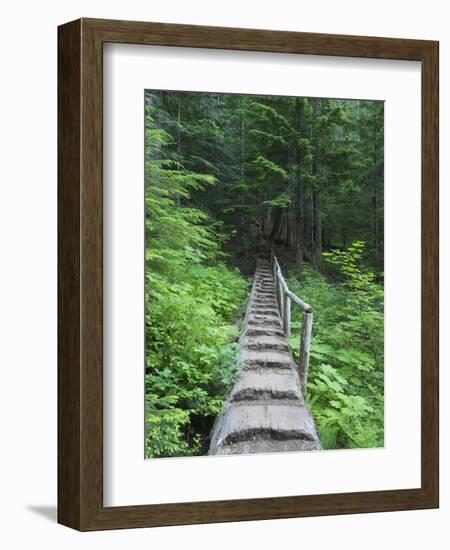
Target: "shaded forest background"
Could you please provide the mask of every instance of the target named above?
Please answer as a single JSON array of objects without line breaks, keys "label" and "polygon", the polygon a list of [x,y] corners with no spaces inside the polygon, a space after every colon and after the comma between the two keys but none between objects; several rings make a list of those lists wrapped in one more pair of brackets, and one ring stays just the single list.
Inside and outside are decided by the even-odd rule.
[{"label": "shaded forest background", "polygon": [[[383,276],[384,236],[383,209],[384,109],[383,102],[270,96],[246,96],[233,94],[149,91],[145,92],[146,171],[146,457],[200,455],[207,451],[210,430],[236,371],[236,341],[257,254],[274,247],[293,290],[314,306],[315,319],[309,388],[306,398],[314,414],[324,448],[370,447],[383,445]],[[294,313],[292,348],[297,353],[299,320]]]}]

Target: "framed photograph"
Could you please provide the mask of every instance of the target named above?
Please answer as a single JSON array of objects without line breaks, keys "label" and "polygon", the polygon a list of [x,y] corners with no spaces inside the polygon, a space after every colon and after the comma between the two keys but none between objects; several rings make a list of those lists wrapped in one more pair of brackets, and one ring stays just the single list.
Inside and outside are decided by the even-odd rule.
[{"label": "framed photograph", "polygon": [[431,41],[86,19],[59,26],[58,91],[58,207],[59,305],[58,320],[58,521],[79,531],[433,508],[438,506],[438,42]]}]

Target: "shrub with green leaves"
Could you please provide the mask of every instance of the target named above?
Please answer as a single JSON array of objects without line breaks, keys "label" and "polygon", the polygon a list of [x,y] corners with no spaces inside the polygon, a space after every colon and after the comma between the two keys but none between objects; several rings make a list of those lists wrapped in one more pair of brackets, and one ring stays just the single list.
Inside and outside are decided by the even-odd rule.
[{"label": "shrub with green leaves", "polygon": [[169,138],[163,131],[154,129],[150,110],[147,117],[147,142],[154,148],[146,163],[146,458],[195,455],[205,451],[212,422],[221,408],[226,387],[231,383],[236,366],[238,328],[236,324],[237,315],[245,300],[248,284],[238,270],[227,267],[221,249],[220,227],[204,212],[191,206],[188,201],[191,192],[215,184],[212,177],[187,171],[181,165],[161,159]]},{"label": "shrub with green leaves", "polygon": [[[384,441],[384,360],[383,286],[376,281],[375,272],[363,266],[364,242],[355,242],[346,250],[335,250],[323,253],[324,262],[333,268],[336,281],[332,282],[306,265],[301,283],[291,272],[288,280],[291,288],[314,307],[314,322],[308,383],[306,399],[315,417],[323,446],[327,449],[381,447]],[[300,314],[294,308],[294,334],[289,341],[298,360]]]}]

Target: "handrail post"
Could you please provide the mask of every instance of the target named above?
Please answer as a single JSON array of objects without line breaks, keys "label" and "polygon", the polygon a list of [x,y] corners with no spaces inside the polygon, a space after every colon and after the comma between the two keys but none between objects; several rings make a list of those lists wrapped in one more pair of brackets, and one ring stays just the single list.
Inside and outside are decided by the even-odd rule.
[{"label": "handrail post", "polygon": [[276,298],[279,310],[280,310],[280,303],[279,290],[279,286],[277,272],[277,264],[276,259],[274,259],[273,268],[273,283],[274,287],[275,297]]},{"label": "handrail post", "polygon": [[309,364],[310,349],[312,332],[313,316],[313,311],[306,311],[303,316],[300,349],[300,359],[299,372],[301,388],[303,394],[306,392]]},{"label": "handrail post", "polygon": [[283,321],[284,317],[284,293],[281,281],[279,279],[278,281],[279,301],[279,307],[281,320]]},{"label": "handrail post", "polygon": [[291,323],[291,302],[290,298],[286,292],[284,295],[284,306],[283,327],[284,331],[287,338],[289,338],[291,333],[290,325]]},{"label": "handrail post", "polygon": [[304,394],[306,390],[309,366],[310,350],[312,335],[313,313],[311,306],[289,290],[276,257],[271,248],[271,260],[272,264],[274,289],[283,330],[288,339],[291,333],[291,300],[304,311],[300,339],[300,348],[299,375],[302,393]]}]

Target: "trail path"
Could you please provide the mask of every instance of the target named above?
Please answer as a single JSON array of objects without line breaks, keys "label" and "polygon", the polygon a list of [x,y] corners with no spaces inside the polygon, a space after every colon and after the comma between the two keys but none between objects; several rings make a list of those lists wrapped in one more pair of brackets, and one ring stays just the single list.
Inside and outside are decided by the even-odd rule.
[{"label": "trail path", "polygon": [[255,276],[240,340],[242,369],[238,374],[235,384],[217,419],[213,430],[209,454],[265,453],[270,452],[318,450],[321,446],[312,416],[306,405],[301,391],[298,373],[283,330],[275,293],[273,277],[269,261],[258,258]]}]

